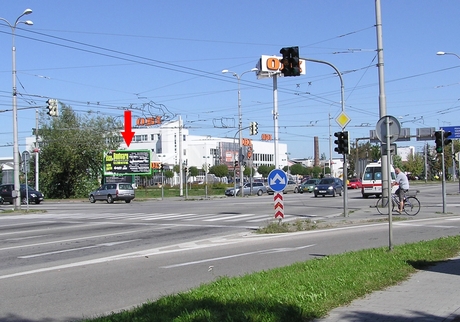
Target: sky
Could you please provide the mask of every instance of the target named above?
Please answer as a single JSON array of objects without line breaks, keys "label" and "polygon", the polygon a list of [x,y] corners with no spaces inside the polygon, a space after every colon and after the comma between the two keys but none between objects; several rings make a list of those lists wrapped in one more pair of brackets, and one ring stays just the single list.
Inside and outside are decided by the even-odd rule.
[{"label": "sky", "polygon": [[[53,98],[82,114],[97,112],[101,115],[123,118],[123,110],[132,110],[133,124],[137,118],[161,115],[166,121],[181,117],[190,134],[234,138],[238,127],[238,80],[229,73],[223,74],[221,70],[228,69],[240,77],[242,126],[247,127],[252,122],[258,122],[259,134],[251,139],[260,139],[261,134],[274,134],[272,78],[260,79],[251,71],[262,55],[280,55],[280,48],[299,46],[300,57],[324,61],[334,65],[342,74],[344,90],[344,109],[350,120],[346,127],[352,142],[359,138],[362,144],[375,128],[380,118],[375,0],[295,0],[287,2],[264,0],[127,1],[89,0],[70,1],[38,0],[2,1],[0,16],[13,24],[26,8],[34,10],[19,21],[33,20],[33,27],[19,23],[15,30],[19,153],[25,150],[25,139],[36,125],[36,110],[40,111],[39,124],[50,121],[45,112],[47,99]],[[436,56],[438,50],[459,55],[460,3],[455,0],[381,0],[381,8],[386,111],[414,136],[418,129],[460,125],[460,58],[455,55]],[[335,120],[342,110],[340,79],[329,65],[307,61],[305,76],[278,78],[278,108],[279,142],[287,144],[290,159],[314,157],[314,137],[318,137],[321,152],[330,157],[330,137],[342,128]],[[0,157],[11,157],[13,152],[12,75],[12,30],[4,21],[0,21]],[[420,152],[425,142],[413,140],[398,142],[398,146],[414,146]],[[249,138],[249,130],[244,130],[243,136]],[[340,157],[333,150],[332,157]]]}]

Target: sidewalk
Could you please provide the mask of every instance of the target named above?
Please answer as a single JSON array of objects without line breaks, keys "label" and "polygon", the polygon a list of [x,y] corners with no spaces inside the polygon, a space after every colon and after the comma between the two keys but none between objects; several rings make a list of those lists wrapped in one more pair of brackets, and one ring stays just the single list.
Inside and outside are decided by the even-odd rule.
[{"label": "sidewalk", "polygon": [[362,321],[377,322],[390,321],[394,322],[423,321],[429,322],[444,321],[455,321],[460,322],[460,256],[417,272],[406,281],[382,291],[375,291],[364,298],[353,301],[350,305],[337,308],[331,311],[327,317],[322,319],[316,319],[315,322]]}]

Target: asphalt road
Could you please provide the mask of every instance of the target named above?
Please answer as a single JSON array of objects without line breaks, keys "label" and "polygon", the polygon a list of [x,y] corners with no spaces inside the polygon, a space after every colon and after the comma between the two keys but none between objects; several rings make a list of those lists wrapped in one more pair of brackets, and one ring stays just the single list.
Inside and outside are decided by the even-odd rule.
[{"label": "asphalt road", "polygon": [[[224,275],[234,276],[285,265],[301,260],[358,249],[388,245],[388,223],[380,222],[381,217],[373,208],[376,198],[363,199],[355,189],[348,194],[349,218],[343,218],[342,197],[315,198],[309,194],[284,194],[285,220],[308,219],[331,222],[337,228],[279,235],[255,235],[252,230],[274,220],[273,196],[185,201],[181,200],[160,200],[113,204],[81,202],[65,203],[44,202],[40,205],[30,205],[31,210],[47,210],[23,215],[0,215],[0,321],[68,321],[128,308],[163,295],[185,290]],[[442,213],[441,185],[419,186],[422,209],[420,214],[408,220],[393,222],[394,244],[460,234],[460,202],[457,184],[449,184],[447,191],[447,211]],[[369,220],[365,225],[343,225],[344,221]],[[7,209],[9,205],[1,205],[0,209]]]}]

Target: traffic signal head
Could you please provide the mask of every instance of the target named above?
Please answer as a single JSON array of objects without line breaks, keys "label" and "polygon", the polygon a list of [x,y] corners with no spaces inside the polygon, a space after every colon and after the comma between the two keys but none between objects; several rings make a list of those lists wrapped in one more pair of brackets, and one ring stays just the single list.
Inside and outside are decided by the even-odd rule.
[{"label": "traffic signal head", "polygon": [[58,101],[55,99],[48,99],[46,103],[47,103],[47,107],[48,111],[47,114],[53,117],[57,117],[59,113],[58,110]]},{"label": "traffic signal head", "polygon": [[160,165],[160,170],[163,171],[164,169],[164,165],[162,162]]},{"label": "traffic signal head", "polygon": [[300,74],[299,48],[297,47],[286,47],[279,50],[282,55],[281,63],[283,64],[283,68],[281,70],[284,76],[299,76]]},{"label": "traffic signal head", "polygon": [[334,136],[338,138],[333,142],[338,146],[333,150],[340,154],[349,154],[350,152],[350,148],[349,135],[348,131],[344,131],[342,132],[336,132],[335,131]]},{"label": "traffic signal head", "polygon": [[258,123],[256,122],[251,122],[250,125],[250,135],[257,135],[258,133]]},{"label": "traffic signal head", "polygon": [[453,134],[449,131],[443,131],[443,142],[444,146],[446,146],[453,142],[451,141],[453,140],[449,139],[447,138]]},{"label": "traffic signal head", "polygon": [[436,131],[435,134],[435,143],[436,147],[435,148],[437,153],[442,153],[443,151],[443,131]]},{"label": "traffic signal head", "polygon": [[238,167],[238,161],[234,161],[234,166],[235,168]]}]

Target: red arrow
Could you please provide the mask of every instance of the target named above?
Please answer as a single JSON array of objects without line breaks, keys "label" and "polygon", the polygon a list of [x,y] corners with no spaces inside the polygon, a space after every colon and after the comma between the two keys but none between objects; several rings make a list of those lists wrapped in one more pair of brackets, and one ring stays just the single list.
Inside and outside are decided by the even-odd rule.
[{"label": "red arrow", "polygon": [[129,147],[130,144],[134,136],[135,132],[132,132],[131,115],[131,111],[124,111],[124,127],[125,131],[121,133],[124,139],[127,146]]},{"label": "red arrow", "polygon": [[274,209],[277,210],[275,209],[279,208],[283,209],[284,207],[283,203],[279,202],[277,203],[275,203]]},{"label": "red arrow", "polygon": [[276,199],[284,200],[283,199],[283,195],[280,193],[275,193],[274,196],[274,201],[276,201]]},{"label": "red arrow", "polygon": [[279,217],[284,218],[284,213],[282,211],[278,211],[275,215],[275,219]]}]

